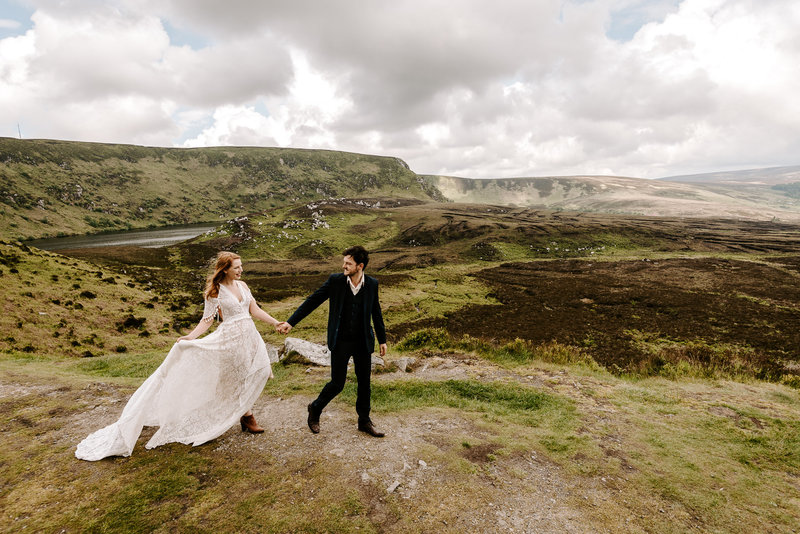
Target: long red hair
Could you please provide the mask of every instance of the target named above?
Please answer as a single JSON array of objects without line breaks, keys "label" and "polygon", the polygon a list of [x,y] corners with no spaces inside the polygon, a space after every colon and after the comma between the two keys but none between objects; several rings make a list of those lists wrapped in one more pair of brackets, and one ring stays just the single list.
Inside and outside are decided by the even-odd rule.
[{"label": "long red hair", "polygon": [[234,260],[242,258],[234,253],[226,251],[221,251],[217,254],[213,272],[207,277],[204,293],[204,298],[210,298],[217,297],[219,293],[219,287],[221,282],[226,276],[226,272],[232,265]]}]

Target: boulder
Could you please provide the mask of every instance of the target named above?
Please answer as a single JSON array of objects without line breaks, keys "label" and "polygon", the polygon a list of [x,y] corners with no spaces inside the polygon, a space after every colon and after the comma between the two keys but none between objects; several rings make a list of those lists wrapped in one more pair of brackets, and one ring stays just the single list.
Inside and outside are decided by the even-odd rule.
[{"label": "boulder", "polygon": [[318,344],[298,338],[286,337],[284,344],[283,358],[293,353],[298,355],[309,363],[321,366],[330,366],[331,358],[330,352],[326,346]]},{"label": "boulder", "polygon": [[272,364],[276,364],[279,360],[279,351],[277,347],[268,343],[265,343],[270,362]]},{"label": "boulder", "polygon": [[397,367],[399,371],[404,372],[408,371],[410,367],[416,363],[416,359],[412,357],[404,357],[402,358],[397,358],[394,362]]},{"label": "boulder", "polygon": [[[280,359],[283,359],[292,354],[296,354],[304,361],[311,364],[321,366],[331,366],[331,354],[327,346],[322,345],[298,338],[287,337],[284,342],[283,350]],[[371,364],[373,368],[378,365],[385,365],[384,360],[378,356],[372,354]],[[352,359],[349,364],[352,365]]]}]

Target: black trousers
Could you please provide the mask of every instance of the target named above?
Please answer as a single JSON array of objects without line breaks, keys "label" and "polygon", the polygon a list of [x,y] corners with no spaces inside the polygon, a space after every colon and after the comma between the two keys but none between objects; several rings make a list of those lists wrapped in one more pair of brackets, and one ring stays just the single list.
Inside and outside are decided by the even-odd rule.
[{"label": "black trousers", "polygon": [[358,415],[359,423],[366,423],[370,421],[370,390],[371,354],[367,352],[362,343],[358,343],[346,341],[338,341],[336,346],[331,355],[331,379],[324,387],[316,400],[312,402],[312,406],[317,415],[321,413],[328,403],[343,390],[345,384],[348,364],[351,357],[353,358],[354,366],[357,382],[357,393],[356,410]]}]

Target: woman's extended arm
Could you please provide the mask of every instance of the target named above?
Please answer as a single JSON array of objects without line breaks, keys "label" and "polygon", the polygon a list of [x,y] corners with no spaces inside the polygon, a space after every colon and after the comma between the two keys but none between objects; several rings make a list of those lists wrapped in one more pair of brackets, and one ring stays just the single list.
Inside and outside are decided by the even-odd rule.
[{"label": "woman's extended arm", "polygon": [[256,299],[251,299],[249,309],[249,311],[252,317],[259,319],[277,328],[277,327],[281,322],[271,316],[260,307],[255,300]]},{"label": "woman's extended arm", "polygon": [[206,332],[213,322],[213,316],[210,319],[201,319],[194,329],[188,334],[178,338],[178,341],[187,340],[191,340],[195,339],[201,335]]},{"label": "woman's extended arm", "polygon": [[219,316],[220,320],[222,320],[222,312],[219,306],[219,302],[218,298],[208,298],[205,300],[204,307],[203,316],[194,329],[188,334],[179,338],[178,341],[195,339],[207,331],[213,322],[215,316]]}]

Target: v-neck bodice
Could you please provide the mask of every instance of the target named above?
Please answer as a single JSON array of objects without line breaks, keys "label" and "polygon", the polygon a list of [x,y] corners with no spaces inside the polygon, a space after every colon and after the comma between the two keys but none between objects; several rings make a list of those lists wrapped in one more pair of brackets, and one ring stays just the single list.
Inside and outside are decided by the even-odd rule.
[{"label": "v-neck bodice", "polygon": [[250,317],[249,312],[250,303],[252,296],[246,285],[235,281],[241,294],[241,300],[238,300],[232,289],[220,284],[220,289],[217,297],[206,299],[203,319],[209,321],[213,320],[214,316],[221,310],[223,319],[226,321],[238,318]]},{"label": "v-neck bodice", "polygon": [[236,299],[238,303],[242,304],[245,298],[244,293],[244,292],[240,284],[239,284],[235,279],[233,283],[234,283],[239,291],[241,298],[236,297],[236,295],[233,291],[233,290],[227,287],[226,285],[220,284],[220,287],[224,288]]}]

